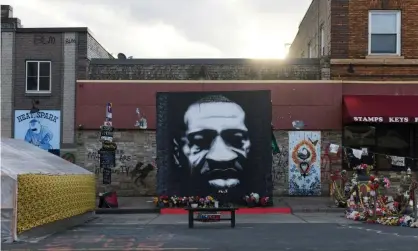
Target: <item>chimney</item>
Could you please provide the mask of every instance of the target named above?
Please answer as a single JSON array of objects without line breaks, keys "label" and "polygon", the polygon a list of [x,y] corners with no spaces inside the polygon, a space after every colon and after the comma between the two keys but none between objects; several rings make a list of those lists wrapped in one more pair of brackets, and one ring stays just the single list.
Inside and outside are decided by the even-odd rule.
[{"label": "chimney", "polygon": [[22,28],[21,22],[19,18],[14,18],[13,15],[13,7],[9,5],[1,5],[1,28],[10,28],[14,29],[18,28]]},{"label": "chimney", "polygon": [[13,7],[9,5],[1,5],[1,17],[2,19],[13,18]]}]

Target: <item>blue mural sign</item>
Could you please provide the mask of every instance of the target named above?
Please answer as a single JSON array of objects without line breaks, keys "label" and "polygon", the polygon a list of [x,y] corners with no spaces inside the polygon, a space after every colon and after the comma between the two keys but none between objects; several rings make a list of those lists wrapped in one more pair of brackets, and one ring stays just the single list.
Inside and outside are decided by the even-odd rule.
[{"label": "blue mural sign", "polygon": [[30,113],[30,110],[15,110],[14,138],[19,139],[25,140],[27,142],[39,147],[40,148],[48,151],[54,154],[59,154],[60,146],[61,118],[61,114],[60,110],[42,110],[36,113]]}]

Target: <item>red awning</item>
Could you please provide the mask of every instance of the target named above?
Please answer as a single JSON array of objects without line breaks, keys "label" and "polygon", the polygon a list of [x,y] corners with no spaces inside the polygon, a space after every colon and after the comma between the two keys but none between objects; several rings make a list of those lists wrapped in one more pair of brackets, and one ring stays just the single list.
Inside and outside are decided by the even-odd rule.
[{"label": "red awning", "polygon": [[418,123],[418,96],[395,96],[373,95],[359,95],[355,96],[344,96],[344,122],[358,122],[381,123]]}]

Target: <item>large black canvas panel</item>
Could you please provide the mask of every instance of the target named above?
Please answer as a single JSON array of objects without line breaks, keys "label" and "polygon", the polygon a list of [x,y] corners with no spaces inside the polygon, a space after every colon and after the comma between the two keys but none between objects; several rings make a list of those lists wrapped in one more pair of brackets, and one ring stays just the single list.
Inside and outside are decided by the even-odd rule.
[{"label": "large black canvas panel", "polygon": [[272,196],[272,180],[271,176],[272,160],[271,137],[271,91],[232,91],[230,92],[207,92],[157,93],[157,163],[158,167],[157,190],[160,195],[197,196],[206,196],[215,193],[220,190],[227,189],[230,197],[237,199],[252,192],[265,196]]}]

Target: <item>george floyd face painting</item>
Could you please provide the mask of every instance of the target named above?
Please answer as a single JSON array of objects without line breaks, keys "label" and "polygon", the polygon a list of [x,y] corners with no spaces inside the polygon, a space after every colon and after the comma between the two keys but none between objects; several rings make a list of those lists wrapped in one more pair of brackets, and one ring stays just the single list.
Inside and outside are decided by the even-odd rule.
[{"label": "george floyd face painting", "polygon": [[175,93],[157,93],[157,137],[158,191],[160,195],[196,196],[205,196],[213,194],[220,190],[227,190],[232,197],[239,198],[254,191],[261,195],[270,196],[272,192],[271,171],[272,160],[271,149],[271,98],[270,91],[242,91],[240,92],[197,92]]}]

